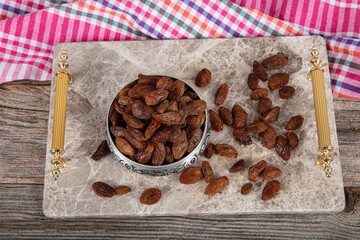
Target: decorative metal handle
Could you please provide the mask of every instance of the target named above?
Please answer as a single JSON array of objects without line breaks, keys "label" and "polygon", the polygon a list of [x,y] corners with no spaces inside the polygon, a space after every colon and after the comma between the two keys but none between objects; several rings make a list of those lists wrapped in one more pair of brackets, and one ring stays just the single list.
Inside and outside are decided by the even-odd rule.
[{"label": "decorative metal handle", "polygon": [[311,63],[315,66],[310,70],[309,79],[312,81],[314,97],[314,101],[316,117],[318,137],[319,151],[322,152],[322,156],[317,157],[316,162],[319,166],[324,166],[324,170],[327,177],[331,177],[333,168],[329,164],[333,161],[329,153],[334,149],[331,145],[330,131],[329,124],[328,115],[324,82],[324,69],[320,67],[321,60],[317,57],[319,53],[316,47],[313,47],[311,53],[313,57]]},{"label": "decorative metal handle", "polygon": [[60,173],[60,169],[66,167],[66,160],[60,157],[64,154],[65,123],[66,115],[67,91],[69,82],[71,84],[73,80],[69,73],[65,70],[69,65],[66,61],[67,57],[67,53],[64,49],[60,54],[61,62],[57,65],[61,68],[56,74],[56,86],[55,99],[54,114],[53,125],[52,146],[50,152],[54,155],[54,159],[51,162],[54,168],[52,172],[54,181],[58,179]]}]

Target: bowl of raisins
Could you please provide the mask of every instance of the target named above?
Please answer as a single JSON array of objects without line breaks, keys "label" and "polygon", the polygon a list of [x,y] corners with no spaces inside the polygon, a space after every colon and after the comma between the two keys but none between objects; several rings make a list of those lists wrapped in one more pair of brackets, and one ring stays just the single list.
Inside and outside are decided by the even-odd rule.
[{"label": "bowl of raisins", "polygon": [[205,148],[207,139],[210,134],[210,123],[206,102],[202,100],[197,91],[182,80],[166,76],[139,74],[138,79],[125,86],[116,96],[110,106],[106,119],[105,129],[107,141],[111,152],[125,167],[135,172],[155,176],[162,176],[180,172],[193,164]]}]

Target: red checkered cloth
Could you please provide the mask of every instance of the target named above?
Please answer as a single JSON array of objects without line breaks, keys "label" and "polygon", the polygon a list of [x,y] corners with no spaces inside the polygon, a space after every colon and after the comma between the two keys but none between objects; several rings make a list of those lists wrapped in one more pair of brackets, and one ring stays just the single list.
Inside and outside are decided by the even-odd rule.
[{"label": "red checkered cloth", "polygon": [[333,96],[360,99],[360,1],[342,0],[303,1],[297,0],[205,0],[201,1],[191,0],[176,1],[164,0],[119,1],[101,0],[74,1],[68,0],[3,0],[0,5],[0,83],[20,79],[51,80],[51,66],[54,46],[59,43],[86,41],[106,41],[195,38],[217,38],[279,36],[300,35],[321,35],[326,39],[329,59]]}]

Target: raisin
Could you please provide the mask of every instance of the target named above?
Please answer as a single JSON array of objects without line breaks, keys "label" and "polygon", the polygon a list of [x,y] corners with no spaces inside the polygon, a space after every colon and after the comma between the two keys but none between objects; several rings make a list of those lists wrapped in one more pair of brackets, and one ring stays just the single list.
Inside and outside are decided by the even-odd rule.
[{"label": "raisin", "polygon": [[[115,111],[121,114],[125,112],[126,108],[126,106],[122,105],[121,105],[116,101],[114,101],[113,106]],[[112,116],[113,112],[110,112],[112,113],[108,116]]]},{"label": "raisin", "polygon": [[133,104],[134,100],[128,96],[120,96],[118,99],[117,103],[121,105],[127,106]]},{"label": "raisin", "polygon": [[122,152],[124,154],[131,156],[135,156],[136,152],[134,148],[132,146],[125,138],[121,137],[116,137],[115,141],[116,145],[120,152]]},{"label": "raisin", "polygon": [[142,131],[138,129],[136,129],[132,127],[129,125],[126,126],[126,127],[129,131],[136,139],[140,141],[144,141],[148,140],[144,135]]},{"label": "raisin", "polygon": [[138,81],[136,82],[140,85],[151,85],[156,86],[157,83],[160,78],[159,76],[155,76],[139,74],[138,77]]},{"label": "raisin", "polygon": [[265,131],[267,129],[268,125],[262,122],[257,121],[251,124],[246,126],[246,130],[250,133],[254,134],[258,134]]},{"label": "raisin", "polygon": [[201,167],[204,178],[207,183],[214,179],[214,173],[212,168],[209,162],[207,161],[203,161]]},{"label": "raisin", "polygon": [[123,113],[122,116],[125,122],[132,127],[136,129],[143,129],[145,126],[145,124],[140,120],[132,115],[133,114],[127,113]]},{"label": "raisin", "polygon": [[259,133],[259,139],[264,147],[270,149],[274,147],[275,147],[276,143],[276,138],[277,134],[275,129],[270,125],[267,125],[267,129],[263,132]]},{"label": "raisin", "polygon": [[181,108],[187,108],[188,105],[192,102],[193,102],[193,99],[191,97],[187,96],[183,96],[179,99],[178,103],[178,107]]},{"label": "raisin", "polygon": [[198,115],[205,111],[207,105],[205,101],[203,100],[194,100],[188,104],[187,107],[187,114],[190,115]]},{"label": "raisin", "polygon": [[287,142],[289,146],[291,149],[295,149],[298,145],[299,143],[299,139],[296,133],[292,132],[288,132],[286,133],[287,141]]},{"label": "raisin", "polygon": [[242,195],[246,195],[249,194],[253,187],[252,183],[248,183],[244,184],[241,188],[241,193]]},{"label": "raisin", "polygon": [[155,90],[154,86],[150,85],[140,85],[138,84],[129,90],[128,95],[129,97],[134,98],[142,98],[147,94]]},{"label": "raisin", "polygon": [[248,132],[245,128],[241,128],[239,129],[235,129],[233,130],[233,134],[234,138],[242,144],[246,146],[252,144],[252,140],[248,133]]},{"label": "raisin", "polygon": [[169,164],[174,162],[174,158],[172,154],[171,149],[169,146],[165,146],[165,153],[166,151],[165,160],[168,164],[169,162]]},{"label": "raisin", "polygon": [[260,175],[265,168],[266,168],[267,164],[268,163],[264,160],[261,160],[261,161],[250,167],[249,171],[248,172],[248,177],[250,181],[254,181],[254,182],[258,180]]},{"label": "raisin", "polygon": [[110,154],[110,150],[109,148],[106,140],[103,140],[97,148],[95,152],[92,155],[92,159],[96,161],[100,160],[102,158],[108,154],[109,152]]},{"label": "raisin", "polygon": [[283,54],[278,54],[280,55],[274,55],[269,57],[264,60],[263,61],[262,63],[265,68],[273,70],[274,69],[278,69],[283,67],[287,64],[288,60],[288,56]]},{"label": "raisin", "polygon": [[280,169],[275,167],[269,166],[270,167],[266,167],[264,171],[263,171],[261,175],[264,180],[272,180],[276,178],[281,175],[281,171]]},{"label": "raisin", "polygon": [[217,153],[221,156],[223,156],[231,158],[236,158],[238,154],[236,149],[232,146],[228,144],[217,144],[214,146],[216,153]]},{"label": "raisin", "polygon": [[132,133],[128,130],[126,130],[125,133],[124,138],[125,136],[125,138],[133,147],[137,149],[141,149],[145,147],[146,147],[146,142],[142,141],[140,141],[134,137]]},{"label": "raisin", "polygon": [[279,97],[282,99],[288,99],[292,97],[295,92],[295,88],[290,86],[283,86],[279,91]]},{"label": "raisin", "polygon": [[131,87],[127,87],[129,86],[125,87],[119,92],[117,96],[119,97],[124,96],[128,96],[128,92],[130,91]]},{"label": "raisin", "polygon": [[256,89],[250,93],[250,98],[253,100],[259,100],[268,96],[268,90],[265,88],[258,88]]},{"label": "raisin", "polygon": [[213,110],[209,110],[210,119],[211,125],[211,129],[217,132],[219,132],[223,130],[223,122],[217,113]]},{"label": "raisin", "polygon": [[233,117],[231,112],[228,108],[221,106],[218,110],[219,114],[221,118],[225,124],[231,126],[233,123]]},{"label": "raisin", "polygon": [[205,149],[204,152],[204,156],[208,159],[210,159],[215,152],[215,148],[214,144],[210,143],[209,143]]},{"label": "raisin", "polygon": [[145,101],[146,105],[151,106],[157,105],[158,104],[167,98],[169,93],[167,90],[159,89],[152,91],[145,95]]},{"label": "raisin", "polygon": [[172,91],[179,97],[183,96],[186,89],[184,82],[180,81],[182,80],[177,80],[173,83],[172,90]]},{"label": "raisin", "polygon": [[177,112],[178,110],[178,105],[176,101],[173,101],[169,102],[168,106],[166,110],[166,111],[170,111]]},{"label": "raisin", "polygon": [[223,104],[226,99],[229,89],[229,88],[228,84],[224,83],[217,89],[217,90],[215,94],[215,101],[214,101],[216,105],[220,105]]},{"label": "raisin", "polygon": [[188,137],[188,146],[187,150],[188,152],[192,152],[198,145],[200,142],[202,135],[202,130],[199,128],[194,128],[189,132]]},{"label": "raisin", "polygon": [[178,102],[180,98],[181,97],[177,95],[174,91],[170,90],[168,90],[168,100],[171,101],[173,100]]},{"label": "raisin", "polygon": [[111,117],[111,120],[112,126],[117,126],[121,125],[122,122],[121,117],[121,116],[117,111],[113,113]]},{"label": "raisin", "polygon": [[126,129],[122,127],[118,126],[111,126],[110,129],[111,133],[116,137],[124,137],[125,135]]},{"label": "raisin", "polygon": [[253,66],[253,71],[256,76],[263,81],[266,81],[267,79],[267,74],[265,69],[263,65],[257,61],[254,61]]},{"label": "raisin", "polygon": [[211,80],[211,73],[209,69],[203,68],[197,75],[195,79],[195,82],[196,86],[201,87],[206,87],[209,83]]},{"label": "raisin", "polygon": [[270,99],[266,98],[262,98],[258,103],[257,108],[257,112],[263,115],[264,114],[269,111],[272,107],[272,101]]},{"label": "raisin", "polygon": [[180,137],[179,142],[173,144],[172,147],[172,152],[175,159],[179,159],[183,156],[186,151],[188,147],[188,143],[187,139],[186,132],[185,130],[182,130],[181,139]]},{"label": "raisin", "polygon": [[242,159],[238,161],[229,169],[230,174],[231,173],[233,173],[241,171],[245,168],[245,161],[246,160]]},{"label": "raisin", "polygon": [[152,165],[156,166],[160,166],[164,162],[166,153],[165,148],[163,143],[157,143],[155,146],[155,148],[152,157]]},{"label": "raisin", "polygon": [[273,75],[269,78],[268,85],[269,89],[274,90],[279,89],[284,86],[289,82],[289,75],[285,73],[277,73]]},{"label": "raisin", "polygon": [[179,178],[181,184],[193,184],[199,181],[204,178],[202,170],[200,167],[188,167],[182,172]]},{"label": "raisin", "polygon": [[145,131],[144,135],[146,139],[150,139],[152,136],[161,125],[162,124],[158,121],[154,119],[153,118]]},{"label": "raisin", "polygon": [[278,136],[276,139],[276,148],[275,148],[277,153],[283,160],[288,161],[290,158],[290,148],[287,143],[287,140],[282,136]]},{"label": "raisin", "polygon": [[304,121],[304,118],[300,115],[295,116],[291,117],[288,123],[287,124],[286,129],[289,130],[295,130],[299,129],[302,125]]},{"label": "raisin", "polygon": [[121,196],[130,192],[131,190],[131,188],[127,186],[119,186],[114,189],[116,194],[116,195]]},{"label": "raisin", "polygon": [[171,89],[173,84],[173,80],[170,77],[164,76],[162,77],[157,81],[156,88],[158,89],[169,90]]},{"label": "raisin", "polygon": [[156,188],[151,188],[144,190],[144,191],[141,195],[139,200],[141,204],[151,205],[156,203],[160,200],[162,193],[160,189]]},{"label": "raisin", "polygon": [[266,113],[263,117],[263,121],[266,123],[271,123],[275,122],[278,118],[279,117],[280,107],[277,106],[277,107],[272,108],[271,110]]},{"label": "raisin", "polygon": [[154,145],[150,143],[148,143],[146,147],[142,149],[141,149],[136,153],[135,158],[139,163],[145,164],[151,159],[154,149]]},{"label": "raisin", "polygon": [[197,127],[201,127],[203,124],[205,120],[205,113],[201,113],[201,114],[193,116],[188,116],[186,119],[186,123],[187,125],[195,128]]},{"label": "raisin", "polygon": [[189,90],[185,92],[184,95],[187,96],[188,96],[192,99],[198,99],[199,98],[197,94],[198,93],[193,92]]},{"label": "raisin", "polygon": [[210,197],[224,190],[229,184],[229,180],[226,176],[222,176],[222,177],[217,178],[210,181],[210,182],[205,189],[204,193]]},{"label": "raisin", "polygon": [[132,105],[132,113],[136,118],[143,119],[150,119],[152,114],[154,111],[153,109],[145,104],[141,101],[140,100],[136,100]]},{"label": "raisin", "polygon": [[276,196],[280,189],[281,185],[277,180],[273,180],[273,181],[268,182],[265,186],[262,193],[262,199],[263,201],[267,201]]},{"label": "raisin", "polygon": [[115,191],[114,188],[113,188],[107,184],[102,182],[95,182],[92,186],[93,191],[99,196],[105,198],[109,198],[114,196],[115,195]]},{"label": "raisin", "polygon": [[173,126],[161,126],[158,131],[152,136],[151,141],[151,142],[155,144],[161,142],[166,142],[168,139],[174,128]]},{"label": "raisin", "polygon": [[239,105],[238,104],[234,105],[232,109],[233,121],[233,127],[236,128],[241,128],[245,126],[247,121],[248,116],[247,112]]},{"label": "raisin", "polygon": [[164,113],[168,107],[169,101],[167,100],[165,100],[161,102],[156,108],[157,112],[160,113]]},{"label": "raisin", "polygon": [[248,77],[248,85],[251,90],[255,90],[258,86],[259,80],[257,76],[253,73],[250,73]]},{"label": "raisin", "polygon": [[154,113],[153,112],[152,117],[161,123],[164,124],[168,125],[172,125],[179,124],[181,119],[181,116],[179,112],[167,112],[163,113]]}]

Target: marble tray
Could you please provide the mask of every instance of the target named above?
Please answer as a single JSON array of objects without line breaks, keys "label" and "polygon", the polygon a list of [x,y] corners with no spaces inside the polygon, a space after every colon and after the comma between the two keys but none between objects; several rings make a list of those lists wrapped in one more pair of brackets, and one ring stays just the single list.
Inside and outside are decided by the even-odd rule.
[{"label": "marble tray", "polygon": [[[56,46],[54,54],[53,72],[57,72],[60,50],[68,50],[70,69],[75,82],[69,86],[66,125],[65,147],[68,166],[62,171],[58,181],[53,180],[51,174],[52,167],[50,163],[52,157],[49,152],[51,145],[55,84],[53,80],[51,90],[47,153],[44,186],[43,213],[49,217],[61,217],[159,215],[222,214],[337,212],[344,208],[344,193],[328,67],[325,40],[317,36],[299,37],[253,38],[197,40],[136,41],[116,42],[67,43]],[[245,159],[247,164],[245,171],[231,175],[228,170],[236,160],[215,155],[209,160],[215,171],[216,176],[227,175],[231,183],[222,193],[209,198],[203,192],[206,185],[205,180],[193,185],[181,185],[178,180],[179,174],[162,177],[155,177],[137,174],[125,168],[111,154],[97,162],[91,160],[91,155],[101,140],[105,139],[104,124],[106,111],[113,98],[126,83],[135,79],[138,73],[149,74],[166,74],[182,79],[194,86],[194,78],[199,70],[205,67],[212,71],[212,82],[205,88],[196,88],[208,103],[208,107],[217,109],[213,103],[214,92],[221,83],[227,82],[231,89],[224,105],[231,108],[237,102],[249,113],[249,120],[255,116],[256,102],[249,99],[250,90],[247,86],[247,76],[252,70],[252,62],[276,53],[285,53],[289,55],[289,63],[283,70],[291,74],[289,85],[296,87],[296,93],[292,99],[284,101],[278,98],[277,91],[271,92],[269,96],[273,101],[273,106],[281,106],[280,117],[275,126],[278,133],[285,134],[285,124],[292,115],[302,114],[305,119],[303,127],[296,131],[301,139],[298,148],[293,151],[290,161],[286,162],[280,159],[274,150],[264,149],[255,137],[251,146],[243,147],[233,140],[231,128],[225,126],[221,133],[212,132],[209,141],[215,143],[228,143],[234,145],[239,153],[239,158]],[[306,78],[311,66],[311,49],[314,44],[318,47],[325,71],[325,81],[332,141],[334,148],[333,175],[330,179],[325,176],[323,169],[315,164],[318,143],[311,82]],[[241,185],[248,182],[247,173],[249,166],[262,159],[267,160],[269,165],[279,167],[283,173],[278,179],[282,185],[280,192],[275,198],[267,202],[261,201],[261,193],[266,181],[258,181],[249,195],[244,196],[239,193]],[[91,186],[95,181],[103,181],[113,186],[126,184],[133,190],[128,194],[107,199],[102,199],[93,193]],[[156,205],[148,206],[139,203],[139,197],[144,189],[157,186],[163,193],[161,200]],[[204,157],[200,157],[194,165],[200,165]],[[259,86],[267,86],[262,81]]]}]

